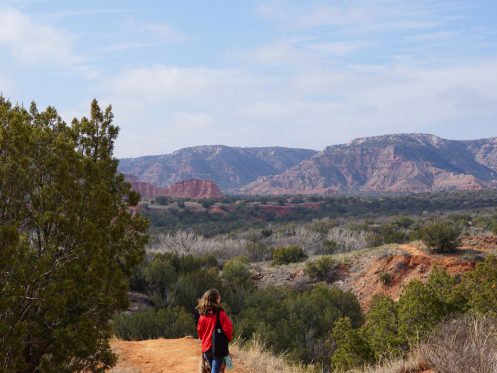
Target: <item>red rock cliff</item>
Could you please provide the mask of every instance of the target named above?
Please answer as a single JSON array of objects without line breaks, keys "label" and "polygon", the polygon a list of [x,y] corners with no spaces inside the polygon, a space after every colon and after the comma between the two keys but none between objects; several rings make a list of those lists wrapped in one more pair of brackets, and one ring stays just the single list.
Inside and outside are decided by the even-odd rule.
[{"label": "red rock cliff", "polygon": [[177,198],[191,198],[195,199],[214,198],[222,198],[224,195],[216,184],[210,180],[206,180],[194,179],[192,180],[180,181],[166,188],[167,194],[165,195]]},{"label": "red rock cliff", "polygon": [[139,192],[142,198],[149,199],[153,199],[159,196],[166,196],[176,198],[207,199],[205,198],[222,198],[224,195],[216,184],[210,180],[201,180],[199,179],[187,180],[175,183],[166,188],[161,188],[146,182],[139,181],[139,180],[136,176],[127,174],[126,179],[132,186],[133,190]]}]

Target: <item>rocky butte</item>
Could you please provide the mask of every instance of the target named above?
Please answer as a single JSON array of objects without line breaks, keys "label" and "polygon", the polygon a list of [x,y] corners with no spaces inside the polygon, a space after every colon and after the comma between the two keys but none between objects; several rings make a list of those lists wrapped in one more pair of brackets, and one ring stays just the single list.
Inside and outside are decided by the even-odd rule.
[{"label": "rocky butte", "polygon": [[149,199],[154,199],[159,196],[164,196],[176,198],[202,199],[215,198],[222,198],[224,195],[216,184],[210,180],[202,180],[198,179],[186,180],[175,183],[167,187],[163,188],[141,181],[134,175],[130,175],[126,175],[126,179],[132,186],[132,188],[140,194],[142,198]]}]

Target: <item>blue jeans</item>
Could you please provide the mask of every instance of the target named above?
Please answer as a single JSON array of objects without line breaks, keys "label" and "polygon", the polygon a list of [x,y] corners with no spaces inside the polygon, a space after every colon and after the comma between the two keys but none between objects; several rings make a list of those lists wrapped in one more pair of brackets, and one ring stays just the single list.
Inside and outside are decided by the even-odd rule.
[{"label": "blue jeans", "polygon": [[207,350],[204,354],[205,359],[208,361],[211,368],[211,373],[220,373],[221,367],[224,362],[224,358],[222,357],[217,357],[213,356],[211,352]]}]

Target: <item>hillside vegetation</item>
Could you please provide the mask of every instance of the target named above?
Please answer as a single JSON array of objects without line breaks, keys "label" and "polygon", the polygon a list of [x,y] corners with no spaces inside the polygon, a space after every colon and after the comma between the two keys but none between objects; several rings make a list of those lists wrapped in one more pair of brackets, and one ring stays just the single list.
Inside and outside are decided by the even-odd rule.
[{"label": "hillside vegetation", "polygon": [[[343,199],[336,205],[345,212],[337,218],[332,217],[299,220],[296,214],[291,222],[261,221],[261,226],[205,236],[189,231],[172,231],[153,230],[146,261],[137,268],[130,284],[131,290],[147,295],[150,306],[140,303],[135,304],[135,312],[118,316],[114,321],[115,334],[123,339],[176,338],[194,334],[193,310],[197,299],[204,290],[213,287],[221,290],[225,307],[235,323],[235,331],[242,345],[257,341],[268,347],[272,354],[285,354],[285,360],[318,371],[346,371],[350,369],[369,369],[391,358],[390,366],[408,364],[409,358],[424,343],[429,343],[443,321],[465,314],[486,315],[492,324],[497,302],[497,270],[495,224],[492,193],[488,191],[481,194],[470,192],[432,196],[436,208],[429,209],[429,196],[377,197]],[[372,214],[362,214],[363,204],[390,206],[395,211],[396,201],[411,200],[413,213],[409,215],[397,215],[388,210],[372,209]],[[212,207],[183,201],[192,215],[201,214]],[[420,368],[430,366],[429,356],[423,356],[410,363]],[[468,202],[465,206],[460,203],[466,196]],[[312,210],[319,218],[320,210]]]}]

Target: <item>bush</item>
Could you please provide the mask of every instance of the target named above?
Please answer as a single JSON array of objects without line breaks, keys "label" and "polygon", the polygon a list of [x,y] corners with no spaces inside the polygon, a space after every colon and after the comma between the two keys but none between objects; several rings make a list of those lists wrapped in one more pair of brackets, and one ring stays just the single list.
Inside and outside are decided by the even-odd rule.
[{"label": "bush", "polygon": [[379,278],[383,285],[387,286],[391,284],[393,277],[391,273],[386,271],[382,271],[379,275]]},{"label": "bush", "polygon": [[491,255],[486,258],[484,262],[478,263],[477,262],[475,270],[465,274],[462,280],[460,288],[462,294],[468,301],[468,305],[471,309],[480,313],[486,313],[491,315],[497,317],[497,256]]},{"label": "bush", "polygon": [[252,241],[254,242],[249,242],[246,246],[245,250],[250,261],[254,262],[258,262],[270,259],[272,256],[272,249],[260,241]]},{"label": "bush", "polygon": [[441,373],[477,372],[480,373],[493,373],[497,372],[497,319],[489,317],[485,317],[472,315],[466,315],[459,319],[448,321],[439,326],[420,346],[420,350],[422,355],[430,367]]},{"label": "bush", "polygon": [[113,319],[113,328],[115,335],[119,338],[126,340],[142,340],[158,338],[179,338],[188,335],[194,335],[195,331],[195,321],[192,315],[186,311],[183,307],[172,307],[156,310],[149,310],[141,311],[131,314],[122,313]]},{"label": "bush", "polygon": [[283,247],[276,248],[273,252],[273,264],[286,264],[304,261],[308,257],[301,248],[297,246],[287,246]]},{"label": "bush", "polygon": [[325,255],[318,258],[312,261],[306,263],[305,269],[305,273],[310,277],[315,280],[323,281],[329,279],[331,272],[335,267],[337,263],[333,257],[329,255]]},{"label": "bush", "polygon": [[364,334],[375,355],[376,360],[380,360],[385,357],[399,356],[407,349],[407,345],[399,335],[399,324],[396,303],[389,297],[385,295],[376,295],[373,299],[370,309],[366,317],[366,321],[362,328]]},{"label": "bush", "polygon": [[346,316],[350,318],[353,326],[358,327],[362,321],[362,315],[358,301],[352,293],[345,292],[337,288],[331,288],[324,285],[319,285],[310,290],[300,292],[292,289],[281,287],[269,287],[262,290],[257,290],[251,295],[250,300],[239,315],[237,329],[242,338],[249,339],[256,337],[274,352],[279,353],[285,352],[289,359],[300,362],[320,362],[328,367],[330,363],[330,356],[333,350],[330,338],[332,325],[338,318]]},{"label": "bush", "polygon": [[222,294],[224,289],[215,267],[209,270],[203,269],[192,272],[180,274],[177,281],[174,286],[171,293],[171,304],[184,307],[189,311],[193,313],[198,300],[202,295],[203,293],[209,289],[214,288],[219,289]]},{"label": "bush", "polygon": [[337,348],[332,356],[331,361],[333,372],[347,372],[352,368],[360,366],[374,361],[374,355],[368,343],[361,335],[359,330],[353,328],[351,320],[347,317],[343,317],[336,321],[333,328],[332,336],[336,343]]},{"label": "bush", "polygon": [[227,299],[232,312],[238,313],[243,309],[244,305],[250,298],[250,294],[254,288],[248,263],[248,259],[245,257],[236,257],[229,260],[225,263],[223,268],[222,277],[226,284],[227,293],[225,295],[225,299]]},{"label": "bush", "polygon": [[448,314],[446,305],[437,295],[432,289],[417,280],[413,280],[404,288],[398,303],[399,333],[402,338],[410,343],[415,343],[419,342],[419,338],[421,338],[429,332]]},{"label": "bush", "polygon": [[434,222],[426,225],[418,229],[417,235],[428,247],[431,250],[435,252],[444,253],[450,252],[456,249],[459,244],[459,240],[460,230],[452,223],[443,221],[445,222]]}]

